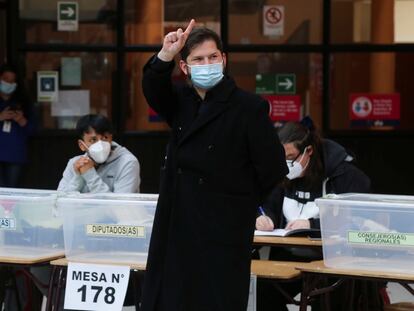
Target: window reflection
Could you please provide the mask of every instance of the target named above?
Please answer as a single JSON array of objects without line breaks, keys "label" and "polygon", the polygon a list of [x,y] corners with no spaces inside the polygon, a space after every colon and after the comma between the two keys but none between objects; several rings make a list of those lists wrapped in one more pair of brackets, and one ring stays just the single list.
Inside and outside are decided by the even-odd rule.
[{"label": "window reflection", "polygon": [[[335,130],[350,129],[365,129],[384,130],[397,128],[404,129],[414,129],[411,117],[414,113],[413,105],[414,95],[411,84],[411,73],[414,69],[414,53],[335,53],[332,59],[330,115],[330,127]],[[366,100],[355,100],[365,98]],[[356,117],[359,113],[360,119]]]},{"label": "window reflection", "polygon": [[276,125],[282,122],[293,120],[297,121],[302,117],[309,114],[320,128],[322,116],[322,57],[320,54],[308,53],[296,53],[292,54],[284,53],[231,53],[229,56],[228,71],[230,75],[234,77],[239,87],[252,92],[256,92],[275,105],[272,107],[279,110],[277,114],[275,110],[272,118]]},{"label": "window reflection", "polygon": [[[80,115],[85,114],[85,108],[89,110],[88,113],[99,113],[111,117],[112,100],[113,92],[112,84],[115,67],[115,59],[113,53],[51,53],[26,53],[26,81],[35,102],[36,110],[40,121],[38,127],[46,129],[72,129]],[[58,92],[58,102],[43,102],[37,101],[37,74],[44,71],[57,71],[59,75]],[[87,100],[85,100],[85,95],[87,95]]]},{"label": "window reflection", "polygon": [[0,63],[2,63],[6,61],[7,42],[6,35],[6,15],[5,10],[4,10],[0,8]]},{"label": "window reflection", "polygon": [[235,44],[320,44],[322,40],[322,0],[289,0],[253,1],[233,0],[229,2],[229,42]]},{"label": "window reflection", "polygon": [[142,81],[142,69],[153,53],[128,53],[126,59],[126,63],[128,82],[128,95],[127,99],[128,103],[128,111],[127,116],[128,116],[125,128],[130,131],[139,130],[166,130],[169,128],[148,106],[142,91],[141,83]]},{"label": "window reflection", "polygon": [[199,25],[204,25],[220,33],[220,0],[206,0],[198,1],[176,0],[150,0],[145,1],[125,0],[126,14],[126,23],[125,28],[126,42],[129,44],[160,44],[165,34],[180,27],[186,27],[191,18],[195,18]]},{"label": "window reflection", "polygon": [[116,23],[117,19],[116,0],[88,1],[78,2],[79,18],[79,22],[78,31],[57,31],[57,1],[27,0],[20,1],[20,2],[20,20],[22,24],[21,28],[23,32],[21,38],[24,38],[25,43],[50,43],[54,44],[58,43],[65,44],[110,44],[116,42]]}]

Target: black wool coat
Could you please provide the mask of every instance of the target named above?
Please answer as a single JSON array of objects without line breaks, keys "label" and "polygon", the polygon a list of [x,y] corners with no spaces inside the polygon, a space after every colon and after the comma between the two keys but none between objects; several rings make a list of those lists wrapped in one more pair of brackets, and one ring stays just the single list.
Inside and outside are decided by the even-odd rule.
[{"label": "black wool coat", "polygon": [[[187,85],[179,87],[172,84],[170,77],[175,64],[163,62],[155,56],[144,66],[143,87],[144,94],[150,106],[165,119],[171,128],[171,134],[164,165],[161,169],[160,191],[151,239],[142,300],[142,310],[147,311],[163,310],[168,311],[246,311],[249,283],[251,251],[257,207],[271,190],[287,173],[284,151],[268,117],[268,104],[258,96],[242,91],[231,78],[226,77],[212,89],[208,91],[203,101],[193,88]],[[203,112],[198,113],[200,105],[206,105]]]}]

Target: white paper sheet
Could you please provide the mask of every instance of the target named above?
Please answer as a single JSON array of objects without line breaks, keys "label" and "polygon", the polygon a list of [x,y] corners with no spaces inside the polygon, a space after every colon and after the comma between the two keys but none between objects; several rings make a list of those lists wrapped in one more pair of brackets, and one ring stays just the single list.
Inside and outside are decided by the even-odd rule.
[{"label": "white paper sheet", "polygon": [[90,90],[72,90],[70,91],[59,91],[59,100],[56,102],[52,102],[51,109],[51,116],[82,116],[90,113]]},{"label": "white paper sheet", "polygon": [[265,231],[255,230],[254,236],[284,236],[291,230],[280,229],[276,229],[272,231]]}]

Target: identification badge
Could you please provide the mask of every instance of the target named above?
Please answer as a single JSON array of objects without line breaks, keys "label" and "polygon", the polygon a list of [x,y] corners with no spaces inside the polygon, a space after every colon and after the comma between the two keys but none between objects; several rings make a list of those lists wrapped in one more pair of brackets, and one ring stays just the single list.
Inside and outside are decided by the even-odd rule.
[{"label": "identification badge", "polygon": [[4,121],[3,124],[3,132],[10,133],[11,131],[11,121]]}]

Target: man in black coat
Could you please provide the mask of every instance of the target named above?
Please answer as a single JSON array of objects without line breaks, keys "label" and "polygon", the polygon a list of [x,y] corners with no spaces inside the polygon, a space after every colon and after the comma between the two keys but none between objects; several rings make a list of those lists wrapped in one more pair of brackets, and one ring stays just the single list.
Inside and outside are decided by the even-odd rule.
[{"label": "man in black coat", "polygon": [[[268,104],[258,96],[243,91],[236,86],[234,80],[223,74],[226,63],[226,57],[222,50],[222,44],[216,33],[206,28],[193,29],[195,22],[193,19],[185,31],[179,29],[164,36],[163,49],[144,66],[143,90],[149,105],[164,118],[171,128],[171,134],[164,165],[161,169],[160,192],[151,240],[142,301],[142,310],[147,311],[245,311],[247,306],[249,283],[251,251],[257,208],[275,185],[286,175],[287,171],[283,148],[279,142],[268,116]],[[174,56],[181,54],[180,68],[190,80],[188,84],[181,87],[172,84],[171,76],[174,66]]]}]

